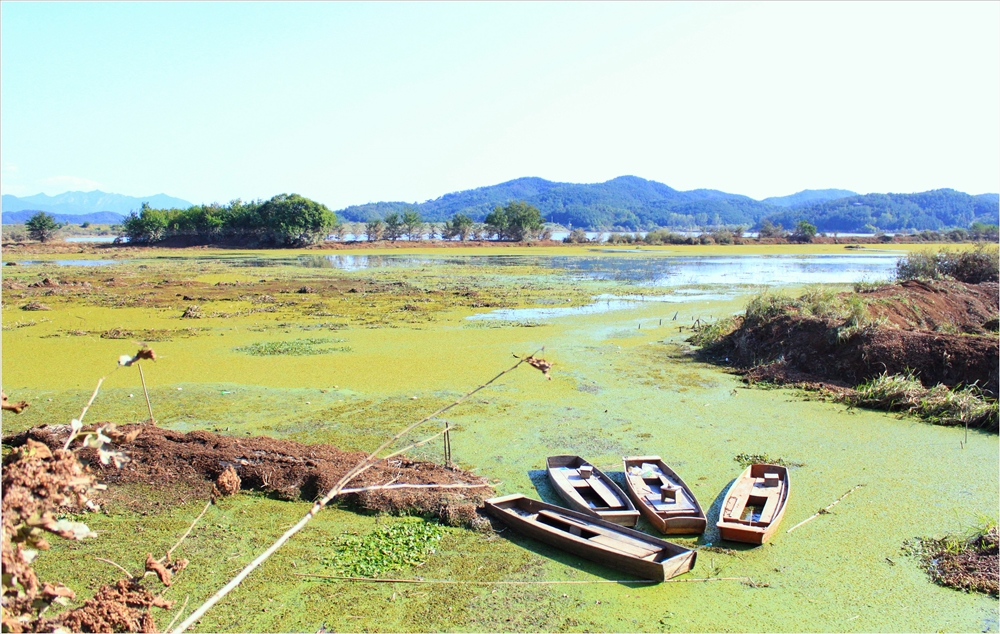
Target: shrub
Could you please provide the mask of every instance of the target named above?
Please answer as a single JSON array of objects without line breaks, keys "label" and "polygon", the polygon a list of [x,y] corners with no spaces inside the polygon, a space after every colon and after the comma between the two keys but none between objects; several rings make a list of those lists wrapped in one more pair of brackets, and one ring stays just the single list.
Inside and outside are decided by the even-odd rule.
[{"label": "shrub", "polygon": [[945,250],[940,252],[937,258],[939,271],[961,282],[976,284],[984,282],[997,281],[1000,276],[1000,247],[994,244],[987,247],[986,243],[978,243],[972,251],[954,252]]},{"label": "shrub", "polygon": [[936,255],[926,252],[915,252],[909,253],[906,257],[899,260],[896,265],[896,279],[900,281],[918,279],[939,279],[940,275],[937,265],[937,260]]}]

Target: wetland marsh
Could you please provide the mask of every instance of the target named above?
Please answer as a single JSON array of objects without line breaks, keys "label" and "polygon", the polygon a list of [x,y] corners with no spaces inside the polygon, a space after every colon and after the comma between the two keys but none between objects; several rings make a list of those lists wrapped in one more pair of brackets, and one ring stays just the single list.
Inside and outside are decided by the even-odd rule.
[{"label": "wetland marsh", "polygon": [[[157,424],[181,432],[203,429],[234,436],[266,436],[362,452],[511,365],[512,357],[537,351],[554,364],[551,382],[529,366],[520,368],[448,413],[453,458],[461,467],[490,480],[499,495],[518,492],[558,504],[543,475],[546,455],[580,454],[607,472],[620,472],[623,454],[658,454],[691,484],[710,520],[705,535],[670,540],[700,551],[695,569],[677,581],[723,577],[753,580],[684,583],[541,583],[621,580],[625,576],[514,534],[443,527],[419,567],[407,563],[385,574],[410,579],[505,582],[493,585],[348,583],[301,576],[337,574],[336,555],[347,534],[366,536],[381,527],[424,520],[373,515],[331,506],[199,622],[199,631],[512,631],[997,631],[997,600],[936,586],[902,548],[907,539],[967,531],[980,518],[998,515],[997,435],[950,428],[813,399],[792,389],[747,389],[738,377],[694,359],[685,340],[692,324],[734,315],[762,284],[792,291],[806,283],[844,285],[887,277],[903,250],[846,252],[840,246],[764,248],[643,249],[628,253],[584,248],[412,249],[330,256],[314,252],[154,251],[85,267],[58,264],[58,257],[3,270],[3,385],[7,395],[33,403],[19,417],[3,413],[4,434],[76,418],[100,376],[108,376],[88,415],[89,421],[135,422],[148,416],[137,374],[114,363],[142,341],[157,350],[157,362],[143,365]],[[110,491],[106,512],[86,519],[98,539],[56,543],[36,561],[40,577],[62,580],[82,599],[121,574],[95,556],[140,569],[146,552],[169,548],[199,511],[205,499],[162,483]],[[245,491],[212,507],[178,552],[192,562],[165,596],[197,606],[307,511],[310,502],[281,500]],[[719,541],[716,526],[720,497],[742,468],[734,458],[743,453],[772,455],[794,464],[789,506],[776,538],[755,549]],[[860,483],[865,485],[827,513],[789,534],[791,528]],[[441,462],[441,445],[429,444],[412,452],[411,457]],[[158,624],[169,622],[172,612],[154,612]],[[34,300],[51,310],[21,310]]]}]

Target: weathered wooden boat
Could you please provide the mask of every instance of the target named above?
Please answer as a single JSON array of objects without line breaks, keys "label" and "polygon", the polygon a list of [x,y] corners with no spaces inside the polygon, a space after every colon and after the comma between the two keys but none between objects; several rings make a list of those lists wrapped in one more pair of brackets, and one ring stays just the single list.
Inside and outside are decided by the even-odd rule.
[{"label": "weathered wooden boat", "polygon": [[575,510],[624,526],[633,527],[637,522],[639,513],[629,498],[613,480],[604,473],[579,456],[561,455],[546,458],[547,473],[551,484],[568,505]]},{"label": "weathered wooden boat", "polygon": [[762,544],[769,540],[776,531],[785,511],[790,490],[790,483],[787,469],[783,466],[764,464],[752,464],[733,483],[725,497],[717,526],[723,539],[754,544]]},{"label": "weathered wooden boat", "polygon": [[679,476],[657,456],[634,456],[624,458],[624,468],[626,479],[626,490],[640,512],[656,529],[665,534],[702,534],[707,526],[706,516],[693,492]]},{"label": "weathered wooden boat", "polygon": [[638,531],[579,512],[530,499],[519,493],[490,499],[485,502],[486,511],[519,533],[594,562],[649,580],[663,581],[691,570],[695,564],[696,552]]}]

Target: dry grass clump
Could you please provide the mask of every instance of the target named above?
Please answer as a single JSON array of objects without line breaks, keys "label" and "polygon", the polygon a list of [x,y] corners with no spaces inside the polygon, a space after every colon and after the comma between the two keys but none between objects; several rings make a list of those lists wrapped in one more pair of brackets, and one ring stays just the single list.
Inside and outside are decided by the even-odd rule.
[{"label": "dry grass clump", "polygon": [[27,304],[21,307],[22,310],[29,311],[48,311],[53,310],[48,306],[36,301],[32,301]]},{"label": "dry grass clump", "polygon": [[926,389],[913,374],[895,375],[883,374],[858,386],[854,393],[845,395],[843,399],[851,405],[870,408],[911,413],[941,425],[964,426],[998,431],[998,403],[985,398],[977,386],[971,385],[950,389],[942,384]]}]

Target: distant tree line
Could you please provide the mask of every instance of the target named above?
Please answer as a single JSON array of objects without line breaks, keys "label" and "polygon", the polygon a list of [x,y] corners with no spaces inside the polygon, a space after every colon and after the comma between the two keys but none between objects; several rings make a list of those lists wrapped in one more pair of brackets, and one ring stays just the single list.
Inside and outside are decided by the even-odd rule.
[{"label": "distant tree line", "polygon": [[122,222],[119,228],[120,235],[131,243],[146,244],[158,243],[173,238],[184,238],[187,242],[206,243],[233,242],[257,246],[298,247],[316,243],[330,236],[340,240],[350,233],[357,239],[361,236],[370,241],[407,239],[420,240],[425,236],[443,239],[493,239],[507,241],[522,241],[544,237],[544,220],[537,208],[520,201],[496,206],[483,223],[475,223],[465,214],[456,214],[445,223],[425,223],[416,209],[412,207],[386,214],[384,218],[374,217],[363,224],[351,226],[338,222],[335,214],[323,205],[296,194],[280,194],[266,201],[244,202],[238,199],[226,205],[213,204],[193,206],[187,209],[155,209],[144,203],[138,211],[131,212]]},{"label": "distant tree line", "polygon": [[304,246],[322,240],[337,223],[336,215],[324,205],[296,194],[280,194],[266,201],[244,202],[238,199],[226,205],[213,204],[193,206],[187,209],[153,209],[145,202],[139,211],[133,211],[121,223],[120,233],[132,243],[155,243],[171,238],[183,237],[197,242],[212,243],[232,241],[261,246],[290,247]]}]

